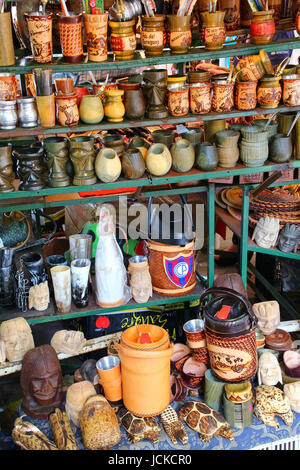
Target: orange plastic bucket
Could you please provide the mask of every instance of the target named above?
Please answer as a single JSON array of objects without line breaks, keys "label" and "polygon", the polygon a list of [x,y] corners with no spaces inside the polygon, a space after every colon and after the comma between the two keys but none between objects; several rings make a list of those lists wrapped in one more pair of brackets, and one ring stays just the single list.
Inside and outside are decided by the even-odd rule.
[{"label": "orange plastic bucket", "polygon": [[[128,347],[140,350],[159,350],[168,349],[170,342],[168,332],[164,329],[158,326],[145,324],[146,325],[136,325],[125,330],[122,334],[121,340],[121,344]],[[140,338],[145,334],[149,335],[151,342],[149,343],[144,343],[140,342]]]},{"label": "orange plastic bucket", "polygon": [[119,344],[117,347],[121,361],[121,369],[123,397],[124,406],[133,414],[140,417],[155,416],[160,414],[170,404],[170,361],[173,351],[173,344],[170,345],[168,349],[155,351],[145,351],[132,349]]}]

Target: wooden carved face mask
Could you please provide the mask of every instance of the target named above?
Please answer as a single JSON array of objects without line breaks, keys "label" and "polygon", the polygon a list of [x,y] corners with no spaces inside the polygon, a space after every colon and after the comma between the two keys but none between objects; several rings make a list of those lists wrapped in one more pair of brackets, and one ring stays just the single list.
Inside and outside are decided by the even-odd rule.
[{"label": "wooden carved face mask", "polygon": [[296,382],[292,383],[289,383],[284,385],[284,393],[288,400],[293,411],[297,412],[295,413],[300,413],[300,382]]},{"label": "wooden carved face mask", "polygon": [[39,311],[43,311],[47,309],[49,302],[49,294],[48,281],[39,284],[31,287],[29,291],[28,305],[29,309],[33,308]]},{"label": "wooden carved face mask", "polygon": [[33,348],[34,348],[34,342],[30,326],[24,318],[20,317],[19,318],[8,320],[1,323],[0,330],[0,339],[4,341],[5,345],[6,356],[7,360],[12,362],[17,361],[21,361],[26,352]]},{"label": "wooden carved face mask", "polygon": [[258,319],[258,326],[264,335],[269,335],[274,333],[280,323],[280,311],[279,302],[275,301],[267,301],[253,304],[253,311]]},{"label": "wooden carved face mask", "polygon": [[279,219],[273,218],[268,216],[264,218],[260,218],[254,230],[252,238],[256,242],[258,246],[265,248],[269,248],[276,245],[276,243],[280,227]]},{"label": "wooden carved face mask", "polygon": [[259,360],[258,369],[258,381],[259,385],[270,385],[275,386],[278,382],[282,383],[282,375],[280,367],[277,359],[273,353],[266,352],[262,354]]},{"label": "wooden carved face mask", "polygon": [[30,416],[36,419],[47,419],[49,415],[56,407],[60,407],[62,402],[62,374],[60,364],[55,351],[50,345],[42,345],[27,352],[23,359],[20,381],[24,397],[22,405],[23,410]]}]

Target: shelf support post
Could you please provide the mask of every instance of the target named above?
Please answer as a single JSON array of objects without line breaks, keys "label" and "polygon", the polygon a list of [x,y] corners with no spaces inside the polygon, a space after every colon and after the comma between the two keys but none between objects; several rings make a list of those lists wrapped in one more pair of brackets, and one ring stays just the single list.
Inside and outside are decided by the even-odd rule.
[{"label": "shelf support post", "polygon": [[242,224],[241,228],[240,251],[240,272],[245,288],[247,288],[247,270],[248,248],[248,231],[249,209],[249,188],[248,184],[243,186],[242,201]]},{"label": "shelf support post", "polygon": [[208,186],[208,228],[208,288],[212,287],[214,282],[214,267],[215,259],[214,261],[215,249],[215,183],[209,183]]}]

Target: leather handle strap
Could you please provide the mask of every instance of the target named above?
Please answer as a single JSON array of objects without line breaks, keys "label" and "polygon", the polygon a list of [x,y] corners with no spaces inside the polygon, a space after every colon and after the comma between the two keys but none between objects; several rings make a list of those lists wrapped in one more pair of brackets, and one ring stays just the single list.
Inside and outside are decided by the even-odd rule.
[{"label": "leather handle strap", "polygon": [[257,323],[257,319],[253,311],[251,303],[243,296],[236,291],[232,289],[223,287],[214,287],[207,289],[200,297],[200,306],[202,303],[204,298],[211,294],[225,294],[233,298],[242,302],[246,309],[251,319],[252,326],[255,326]]}]

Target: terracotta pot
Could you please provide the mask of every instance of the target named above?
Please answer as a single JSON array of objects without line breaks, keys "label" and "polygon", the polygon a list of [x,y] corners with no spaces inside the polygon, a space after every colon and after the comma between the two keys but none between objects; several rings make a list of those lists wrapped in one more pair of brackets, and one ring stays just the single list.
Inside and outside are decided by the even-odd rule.
[{"label": "terracotta pot", "polygon": [[289,136],[281,134],[276,134],[270,142],[269,147],[269,159],[276,163],[283,163],[287,161],[291,158],[293,150],[292,138]]},{"label": "terracotta pot", "polygon": [[237,109],[242,110],[252,110],[256,108],[257,101],[256,92],[257,85],[257,81],[253,81],[249,82],[237,82],[235,88],[235,105]]},{"label": "terracotta pot", "polygon": [[[121,366],[123,399],[124,405],[129,411],[137,416],[155,416],[161,413],[170,403],[170,361],[173,351],[173,344],[170,345],[169,341],[164,342],[152,340],[151,347],[144,350],[138,347],[147,345],[135,342],[133,346],[127,344],[123,339],[122,334],[121,343],[116,345],[121,361]],[[153,325],[140,325],[131,328],[139,331],[145,333],[149,332],[152,339],[154,332]]]},{"label": "terracotta pot", "polygon": [[170,48],[172,53],[183,54],[187,52],[191,44],[192,40],[191,25],[190,27],[191,19],[191,15],[183,16],[167,15],[168,28],[169,36],[169,42]]},{"label": "terracotta pot", "polygon": [[280,83],[281,77],[276,77],[272,75],[265,75],[260,81],[257,88],[257,101],[260,107],[265,108],[277,108],[280,102],[282,94],[282,91]]},{"label": "terracotta pot", "polygon": [[82,136],[80,137],[71,137],[69,143],[69,155],[74,167],[74,174],[73,185],[90,185],[95,184],[97,180],[95,175],[94,164],[95,160],[94,141],[94,137]]},{"label": "terracotta pot", "polygon": [[114,21],[109,21],[109,25],[111,29],[111,48],[114,53],[117,60],[133,60],[136,48],[136,44],[135,25],[136,21],[135,18],[129,21],[118,22]]},{"label": "terracotta pot", "polygon": [[10,73],[0,73],[0,101],[13,101],[17,99],[17,89],[16,76]]},{"label": "terracotta pot", "polygon": [[188,76],[189,78],[189,83],[210,83],[211,80],[209,71],[199,69],[196,71],[189,72]]},{"label": "terracotta pot", "polygon": [[81,100],[79,111],[80,118],[82,122],[89,124],[96,124],[101,122],[104,116],[104,111],[102,102],[100,97],[92,95],[84,95]]},{"label": "terracotta pot", "polygon": [[36,96],[36,100],[37,106],[40,122],[42,127],[47,127],[47,128],[56,126],[55,125],[55,119],[56,115],[55,104],[55,97],[53,93],[52,95],[46,96]]},{"label": "terracotta pot", "polygon": [[281,17],[281,8],[282,0],[269,0],[268,3],[268,8],[274,10],[274,18],[275,24],[278,24]]},{"label": "terracotta pot", "polygon": [[16,190],[15,189],[12,183],[13,183],[15,177],[15,173],[13,172],[12,149],[12,145],[3,143],[0,146],[0,193],[9,192]]},{"label": "terracotta pot", "polygon": [[121,173],[121,162],[117,154],[113,149],[109,148],[104,148],[99,151],[96,158],[95,164],[95,168],[96,174],[99,180],[103,182],[108,183],[115,181],[118,179]]},{"label": "terracotta pot", "polygon": [[209,50],[218,50],[223,48],[223,45],[226,39],[226,30],[224,22],[225,15],[226,11],[217,11],[213,13],[208,12],[204,12],[200,13],[202,21],[202,40],[205,45],[205,48]]},{"label": "terracotta pot", "polygon": [[43,139],[43,146],[45,150],[45,159],[49,172],[47,183],[50,187],[63,187],[71,185],[71,179],[67,173],[68,153],[68,140],[63,137],[51,137]]},{"label": "terracotta pot", "polygon": [[88,56],[89,61],[96,62],[101,62],[107,60],[107,37],[108,17],[108,13],[98,14],[92,14],[84,13],[83,15],[84,25],[86,36]]},{"label": "terracotta pot", "polygon": [[219,159],[217,149],[215,145],[208,142],[203,142],[197,147],[196,154],[196,165],[198,169],[208,171],[215,169],[217,167]]},{"label": "terracotta pot", "polygon": [[171,154],[172,158],[172,166],[175,171],[182,173],[190,171],[194,164],[195,160],[195,151],[193,146],[188,140],[184,139],[179,139],[174,143],[173,143],[170,149]]},{"label": "terracotta pot", "polygon": [[272,42],[275,31],[275,24],[273,16],[275,10],[271,10],[263,11],[252,12],[252,18],[250,26],[250,32],[252,39],[253,43],[257,45],[264,45],[269,44]]},{"label": "terracotta pot", "polygon": [[240,28],[240,0],[219,0],[219,9],[225,11],[225,14],[224,23],[227,31],[231,31],[236,30]]},{"label": "terracotta pot", "polygon": [[168,88],[168,105],[169,113],[174,116],[185,116],[189,111],[189,87],[184,85],[170,85]]},{"label": "terracotta pot", "polygon": [[86,87],[81,87],[79,88],[75,88],[72,90],[76,93],[77,97],[77,102],[78,110],[80,105],[82,97],[86,95],[89,95],[89,89]]},{"label": "terracotta pot", "polygon": [[106,97],[104,109],[105,116],[109,122],[121,122],[125,114],[125,107],[123,103],[122,98],[124,91],[122,90],[111,89],[105,91],[105,97]]},{"label": "terracotta pot", "polygon": [[283,81],[283,88],[282,97],[284,105],[289,106],[298,106],[300,103],[300,74],[295,74],[293,75],[289,75],[283,76],[282,83]]},{"label": "terracotta pot", "polygon": [[136,83],[124,82],[119,84],[119,89],[124,91],[124,95],[123,100],[125,108],[125,114],[128,119],[132,119],[134,120],[139,119],[143,117],[145,113],[146,105],[143,93],[141,87],[141,83]]},{"label": "terracotta pot", "polygon": [[29,34],[30,43],[33,57],[34,60],[39,63],[51,63],[53,59],[52,32],[52,13],[43,14],[40,12],[36,11],[31,13],[27,12],[24,13],[24,18],[25,18]]},{"label": "terracotta pot", "polygon": [[259,55],[253,55],[245,57],[240,59],[235,69],[240,72],[237,78],[241,81],[255,81],[261,79],[266,73],[273,76],[273,67],[270,60],[268,54],[263,50],[261,50]]},{"label": "terracotta pot", "polygon": [[63,16],[62,13],[57,14],[58,16],[58,23],[60,40],[63,56],[64,61],[68,63],[77,63],[83,61],[83,51],[82,28],[82,14],[70,13],[68,14],[71,16]]},{"label": "terracotta pot", "polygon": [[162,119],[168,117],[168,111],[164,105],[167,89],[167,79],[168,77],[167,70],[163,69],[148,69],[143,72],[143,91],[146,101],[146,117],[150,119]]},{"label": "terracotta pot", "polygon": [[119,157],[122,157],[124,152],[124,136],[115,134],[108,134],[103,137],[103,143],[105,147],[111,148],[116,152]]},{"label": "terracotta pot", "polygon": [[77,97],[76,93],[69,95],[58,95],[55,97],[57,117],[57,120],[60,125],[68,127],[77,125],[79,121],[79,112],[77,104]]},{"label": "terracotta pot", "polygon": [[144,159],[145,160],[147,152],[150,146],[150,145],[146,140],[146,139],[139,137],[134,137],[130,142],[128,146],[128,149],[138,149],[141,153]]},{"label": "terracotta pot", "polygon": [[28,147],[18,151],[15,150],[13,153],[16,158],[17,162],[17,174],[20,180],[19,190],[39,190],[45,188],[46,184],[46,180],[48,173],[44,163],[44,155],[43,148],[35,149]]},{"label": "terracotta pot", "polygon": [[4,12],[0,13],[0,66],[10,66],[15,64],[15,56],[13,40],[12,29],[11,14],[9,10],[8,12]]},{"label": "terracotta pot", "polygon": [[152,18],[143,14],[141,18],[142,22],[141,37],[141,42],[142,46],[145,51],[146,56],[156,56],[162,54],[165,41],[165,37],[164,24],[165,16],[156,14]]},{"label": "terracotta pot", "polygon": [[227,112],[231,111],[234,105],[234,83],[218,83],[214,82],[213,84],[212,111],[219,112]]},{"label": "terracotta pot", "polygon": [[189,92],[189,97],[190,109],[193,114],[205,114],[211,111],[211,96],[210,91],[211,87],[210,83],[193,83],[189,85],[190,94]]},{"label": "terracotta pot", "polygon": [[73,79],[71,78],[58,78],[54,80],[55,84],[56,91],[59,96],[59,94],[66,95],[73,94],[74,92]]},{"label": "terracotta pot", "polygon": [[152,175],[157,176],[162,176],[166,174],[171,169],[172,163],[172,158],[169,149],[164,144],[158,143],[154,143],[156,144],[151,145],[147,152],[146,157],[146,164],[147,168]]},{"label": "terracotta pot", "polygon": [[122,160],[122,171],[125,177],[132,179],[136,179],[140,178],[144,175],[146,167],[144,158],[143,158],[142,154],[139,149],[130,148],[132,149],[127,149],[124,153]]},{"label": "terracotta pot", "polygon": [[96,95],[100,96],[101,100],[104,101],[105,99],[105,91],[107,90],[114,89],[118,89],[118,84],[116,83],[110,83],[106,84],[103,91],[98,94],[100,89],[101,88],[102,88],[105,82],[100,82],[96,84],[93,84],[92,86],[93,90],[93,94]]}]

